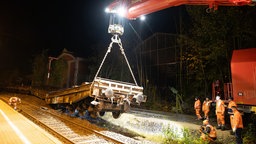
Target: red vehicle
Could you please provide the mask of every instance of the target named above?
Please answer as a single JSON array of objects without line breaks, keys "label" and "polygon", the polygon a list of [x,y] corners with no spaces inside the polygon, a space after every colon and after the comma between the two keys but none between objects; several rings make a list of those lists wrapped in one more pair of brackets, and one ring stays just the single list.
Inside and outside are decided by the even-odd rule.
[{"label": "red vehicle", "polygon": [[223,100],[228,100],[229,97],[233,97],[235,102],[238,104],[239,110],[240,110],[246,113],[256,112],[256,48],[247,48],[249,49],[234,50],[232,55],[231,64],[231,71],[232,83],[225,83],[223,84],[223,88],[221,88],[221,82],[217,80],[212,85],[212,99],[214,100],[219,93],[221,96],[223,91]]},{"label": "red vehicle", "polygon": [[[107,7],[107,11],[111,13],[118,13],[123,12],[123,16],[127,18],[128,19],[135,19],[141,16],[158,11],[171,7],[182,5],[208,5],[210,11],[210,9],[217,10],[218,6],[236,6],[253,5],[256,0],[116,0]],[[120,10],[121,7],[125,9]]]},{"label": "red vehicle", "polygon": [[[240,104],[246,103],[251,105],[256,104],[256,55],[256,48],[252,48],[250,49],[234,50],[231,62],[232,79],[233,87],[233,95],[235,98],[237,103],[242,103]],[[245,97],[247,98],[245,100],[244,96]]]},{"label": "red vehicle", "polygon": [[[256,112],[256,48],[250,48],[252,49],[234,50],[231,63],[231,67],[232,83],[225,83],[222,89],[220,81],[213,82],[212,88],[212,98],[215,99],[216,94],[223,92],[224,99],[227,100],[230,96],[234,96],[234,100],[239,106],[239,108],[245,112]],[[128,19],[135,19],[141,16],[148,14],[171,7],[182,5],[209,5],[208,11],[217,10],[218,6],[238,6],[255,5],[256,0],[116,0],[107,7],[106,11],[110,13],[119,14],[123,16]]]},{"label": "red vehicle", "polygon": [[253,111],[256,112],[256,48],[249,48],[251,49],[234,50],[233,53],[231,62],[231,66],[232,84],[234,101],[237,103],[244,112],[249,112]]}]

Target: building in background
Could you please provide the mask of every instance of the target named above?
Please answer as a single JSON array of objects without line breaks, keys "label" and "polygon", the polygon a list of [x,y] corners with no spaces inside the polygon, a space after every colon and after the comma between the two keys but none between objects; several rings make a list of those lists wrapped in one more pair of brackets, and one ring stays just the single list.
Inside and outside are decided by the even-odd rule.
[{"label": "building in background", "polygon": [[143,81],[146,80],[150,82],[161,86],[172,85],[177,85],[178,79],[177,75],[179,72],[179,67],[180,65],[178,57],[179,57],[180,46],[178,44],[177,39],[177,35],[173,34],[163,33],[156,33],[151,36],[142,42],[136,49],[138,72],[140,79],[141,82],[144,83]]},{"label": "building in background", "polygon": [[61,54],[57,57],[49,57],[48,67],[47,84],[47,85],[57,87],[66,88],[71,87],[77,85],[79,85],[87,80],[88,68],[88,66],[85,59],[80,57],[75,57],[73,53],[68,51],[65,47]]}]

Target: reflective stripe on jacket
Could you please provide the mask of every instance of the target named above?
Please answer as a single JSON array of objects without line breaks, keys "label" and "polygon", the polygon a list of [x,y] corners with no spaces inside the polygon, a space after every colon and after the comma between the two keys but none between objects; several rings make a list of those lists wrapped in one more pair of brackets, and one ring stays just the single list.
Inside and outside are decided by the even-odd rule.
[{"label": "reflective stripe on jacket", "polygon": [[233,124],[232,122],[233,127],[231,128],[237,128],[235,129],[239,128],[243,128],[243,124],[242,117],[239,111],[235,111],[234,113],[233,122],[232,120]]},{"label": "reflective stripe on jacket", "polygon": [[194,109],[201,109],[201,103],[199,99],[195,101],[194,105]]},{"label": "reflective stripe on jacket", "polygon": [[224,102],[222,100],[218,100],[216,103],[216,113],[219,113],[224,114],[225,110]]},{"label": "reflective stripe on jacket", "polygon": [[234,101],[230,101],[228,105],[228,108],[231,108],[233,106],[237,107],[237,105]]},{"label": "reflective stripe on jacket", "polygon": [[230,114],[234,113],[233,112],[231,108],[233,106],[237,107],[237,105],[234,101],[230,101],[228,105],[228,113]]},{"label": "reflective stripe on jacket", "polygon": [[14,103],[19,102],[20,103],[21,102],[20,98],[16,97],[11,97],[9,100],[10,103]]},{"label": "reflective stripe on jacket", "polygon": [[208,110],[210,110],[210,105],[211,101],[204,101],[203,104],[202,109],[203,111]]}]

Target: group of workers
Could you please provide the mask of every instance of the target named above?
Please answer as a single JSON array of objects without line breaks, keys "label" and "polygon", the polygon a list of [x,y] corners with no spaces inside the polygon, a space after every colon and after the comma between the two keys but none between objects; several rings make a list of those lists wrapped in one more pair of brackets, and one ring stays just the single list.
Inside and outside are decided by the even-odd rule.
[{"label": "group of workers", "polygon": [[[240,113],[237,108],[237,104],[234,102],[232,97],[231,96],[228,100],[228,106],[226,106],[223,100],[221,100],[220,96],[216,96],[216,101],[215,99],[216,107],[215,112],[217,120],[217,129],[225,130],[225,112],[227,107],[227,113],[229,114],[230,118],[231,134],[235,134],[237,144],[241,144],[243,143],[242,136],[243,122],[242,117]],[[208,141],[213,141],[217,139],[217,135],[215,127],[212,126],[209,122],[209,115],[211,103],[214,102],[208,98],[205,99],[201,107],[201,103],[199,98],[197,97],[196,96],[194,105],[195,113],[196,115],[198,120],[203,120],[203,124],[200,129],[202,139]],[[201,108],[204,114],[204,117],[201,116]]]}]

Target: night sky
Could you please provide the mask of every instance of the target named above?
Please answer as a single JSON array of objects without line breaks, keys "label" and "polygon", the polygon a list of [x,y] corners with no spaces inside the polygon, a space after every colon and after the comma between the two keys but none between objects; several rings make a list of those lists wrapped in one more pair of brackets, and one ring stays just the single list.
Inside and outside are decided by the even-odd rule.
[{"label": "night sky", "polygon": [[[65,48],[82,57],[86,57],[90,55],[89,49],[96,47],[102,46],[104,51],[106,50],[110,41],[111,35],[107,33],[109,15],[104,12],[105,8],[113,0],[0,0],[0,70],[3,71],[11,69],[17,69],[21,71],[26,71],[27,67],[31,65],[33,56],[42,52],[43,49],[48,49],[50,54],[57,55]],[[150,15],[144,24],[138,20],[134,21],[126,21],[125,28],[125,33],[122,37],[124,42],[131,43],[138,40],[138,35],[134,34],[137,32],[142,39],[144,39],[156,32],[167,32],[176,33],[175,26],[177,19],[179,7],[174,7]],[[133,26],[134,30],[130,27]]]}]

